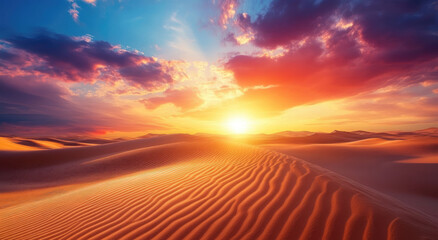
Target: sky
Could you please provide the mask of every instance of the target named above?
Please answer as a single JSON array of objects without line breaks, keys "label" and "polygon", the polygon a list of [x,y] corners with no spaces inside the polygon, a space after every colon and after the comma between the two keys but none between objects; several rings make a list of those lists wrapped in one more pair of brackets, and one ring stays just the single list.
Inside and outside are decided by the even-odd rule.
[{"label": "sky", "polygon": [[94,135],[114,137],[143,135],[147,133],[227,133],[227,123],[231,119],[244,119],[248,133],[271,133],[283,131],[322,131],[345,130],[388,131],[396,130],[407,131],[438,126],[438,0],[407,0],[391,1],[369,0],[184,0],[39,0],[0,0],[0,131],[1,135],[41,136]]}]

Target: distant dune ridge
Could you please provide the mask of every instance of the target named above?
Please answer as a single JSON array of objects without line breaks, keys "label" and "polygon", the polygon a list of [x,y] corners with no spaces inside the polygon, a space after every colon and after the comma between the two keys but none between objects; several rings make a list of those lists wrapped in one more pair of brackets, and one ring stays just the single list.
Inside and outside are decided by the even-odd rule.
[{"label": "distant dune ridge", "polygon": [[[277,138],[262,136],[255,142],[208,136],[174,135],[158,136],[103,144],[34,151],[0,151],[0,239],[409,239],[437,239],[438,235],[436,218],[403,203],[385,194],[348,177],[349,171],[336,173],[336,167],[326,164],[331,171],[318,166],[315,155],[311,163],[276,151],[280,150],[288,154],[304,146],[311,147],[313,152],[322,146],[306,142],[296,146],[286,141],[292,134],[282,133],[279,144]],[[348,150],[351,157],[353,145],[377,147],[388,142],[402,144],[403,140],[380,138],[374,136],[339,142],[338,146]],[[408,144],[399,148],[412,155],[420,145]],[[429,150],[421,148],[427,158],[432,156],[435,144],[429,142]],[[342,138],[352,138],[360,133],[342,134]],[[307,139],[313,136],[306,133],[298,136]],[[421,139],[435,137],[419,133]],[[322,155],[331,161],[336,158]]]}]

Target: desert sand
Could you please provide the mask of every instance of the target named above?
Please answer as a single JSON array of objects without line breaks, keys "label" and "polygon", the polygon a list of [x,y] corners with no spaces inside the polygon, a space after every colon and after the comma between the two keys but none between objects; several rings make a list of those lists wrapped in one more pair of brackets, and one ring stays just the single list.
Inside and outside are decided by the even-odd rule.
[{"label": "desert sand", "polygon": [[429,215],[438,216],[438,130],[433,128],[416,132],[406,133],[393,133],[341,132],[337,131],[329,134],[318,134],[304,138],[274,138],[267,140],[262,140],[260,146],[304,159],[309,162],[330,170],[395,198]]},{"label": "desert sand", "polygon": [[438,142],[432,130],[405,135],[401,133],[375,134],[365,132],[321,134],[287,134],[250,136],[242,138],[196,135],[164,135],[117,142],[94,142],[68,146],[45,139],[55,147],[40,148],[18,143],[5,136],[2,141],[11,143],[0,152],[0,239],[410,239],[434,239],[438,237],[436,212],[426,210],[434,209],[434,203],[422,208],[416,202],[437,201],[436,157]]}]

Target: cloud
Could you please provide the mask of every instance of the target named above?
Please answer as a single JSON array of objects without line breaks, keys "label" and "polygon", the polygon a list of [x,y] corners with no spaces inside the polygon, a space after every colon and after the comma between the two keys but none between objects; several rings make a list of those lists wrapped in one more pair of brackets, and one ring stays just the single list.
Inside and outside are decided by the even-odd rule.
[{"label": "cloud", "polygon": [[21,64],[24,62],[24,59],[18,54],[8,51],[4,49],[0,49],[0,62],[16,64],[16,65]]},{"label": "cloud", "polygon": [[16,77],[0,76],[0,131],[4,134],[16,134],[29,136],[36,135],[42,135],[51,136],[91,134],[118,131],[134,131],[167,128],[164,124],[159,123],[152,118],[148,118],[138,121],[138,116],[133,116],[125,113],[123,108],[118,108],[114,102],[110,105],[107,99],[85,98],[77,96],[72,96],[69,90],[61,87],[51,82],[41,82],[31,76],[23,77]]},{"label": "cloud", "polygon": [[163,85],[169,84],[173,82],[173,78],[167,73],[163,71],[163,65],[157,62],[152,62],[154,63],[143,64],[132,66],[124,67],[120,69],[121,75],[130,80],[140,85],[144,88],[150,90],[160,89]]},{"label": "cloud", "polygon": [[232,56],[224,66],[232,71],[238,84],[242,87],[249,88],[260,85],[274,85],[278,87],[266,89],[251,89],[238,99],[255,107],[265,108],[277,112],[299,105],[315,103],[330,99],[342,98],[394,84],[408,84],[423,81],[428,78],[436,80],[438,51],[438,17],[437,8],[433,1],[399,1],[395,3],[374,0],[364,1],[299,1],[273,0],[265,13],[258,15],[253,21],[249,15],[241,19],[239,25],[244,31],[253,33],[253,43],[264,52],[281,48],[284,52],[277,57],[266,54],[240,55]]},{"label": "cloud", "polygon": [[199,106],[204,102],[198,95],[197,91],[193,89],[169,89],[164,92],[164,96],[150,98],[139,101],[144,104],[146,108],[154,109],[162,105],[167,103],[171,103],[178,107],[180,107],[182,111],[186,111],[195,108]]},{"label": "cloud", "polygon": [[412,48],[417,43],[422,43],[429,47],[437,40],[436,31],[438,21],[436,17],[437,10],[435,1],[431,0],[415,1],[405,0],[394,2],[384,2],[376,0],[359,1],[353,2],[337,0],[308,1],[300,0],[296,1],[278,0],[273,0],[265,14],[259,16],[252,22],[246,17],[240,26],[247,29],[252,29],[255,33],[255,43],[259,46],[267,48],[273,48],[290,44],[293,41],[299,41],[307,37],[320,36],[326,32],[334,31],[332,26],[351,26],[357,28],[361,35],[362,40],[375,47],[393,48],[407,47]]},{"label": "cloud", "polygon": [[307,1],[303,0],[294,1],[280,0],[273,0],[265,14],[258,17],[255,21],[250,24],[246,24],[255,31],[255,43],[259,46],[274,48],[279,45],[286,45],[293,40],[299,40],[327,29],[334,20],[333,16],[335,12],[341,5],[342,1],[338,0]]},{"label": "cloud", "polygon": [[240,1],[238,0],[219,0],[218,3],[218,5],[220,9],[220,14],[218,19],[218,23],[222,28],[226,29],[228,24],[229,20],[234,18],[236,11],[240,4]]},{"label": "cloud", "polygon": [[94,7],[96,4],[97,0],[82,0],[85,2],[93,5]]},{"label": "cloud", "polygon": [[173,85],[176,79],[181,79],[184,74],[176,62],[161,60],[143,55],[135,51],[128,51],[104,41],[93,41],[90,36],[80,37],[71,37],[46,31],[41,31],[32,37],[16,36],[0,41],[0,131],[5,134],[36,135],[92,134],[119,131],[125,132],[159,130],[165,129],[169,126],[146,113],[137,114],[144,109],[144,105],[138,103],[138,98],[149,93],[166,89]]},{"label": "cloud", "polygon": [[39,83],[34,81],[28,77],[8,77],[2,76],[0,79],[0,128],[4,133],[11,132],[14,128],[13,126],[23,129],[27,127],[31,128],[38,127],[44,128],[53,127],[73,127],[74,118],[78,116],[78,112],[73,108],[70,103],[62,98],[62,95],[67,94],[62,89],[53,84],[47,83]]},{"label": "cloud", "polygon": [[[172,83],[173,79],[171,75],[173,69],[170,62],[162,61],[133,52],[124,50],[105,41],[93,41],[89,38],[77,38],[49,32],[44,30],[32,37],[15,36],[8,40],[13,51],[21,51],[23,55],[27,54],[33,57],[32,63],[24,69],[27,72],[34,72],[68,82],[92,82],[97,80],[112,81],[123,78],[135,85],[150,90]],[[13,54],[2,49],[0,53],[0,59],[7,58],[20,58]],[[11,65],[13,62],[9,61],[7,64]]]},{"label": "cloud", "polygon": [[76,2],[74,1],[76,0],[68,0],[68,1],[71,5],[69,10],[68,11],[68,12],[72,17],[75,22],[78,22],[79,20],[79,13],[78,9],[80,8]]},{"label": "cloud", "polygon": [[[33,36],[14,36],[0,42],[0,77],[2,81],[0,103],[3,114],[0,118],[1,131],[10,134],[61,135],[66,133],[77,134],[118,131],[126,132],[135,131],[161,131],[169,127],[168,122],[189,112],[217,104],[225,99],[231,99],[241,94],[238,86],[234,85],[232,74],[220,67],[202,61],[192,62],[158,59],[146,56],[136,51],[128,51],[107,42],[93,40],[91,36],[73,37],[46,31],[41,31]],[[156,111],[151,110],[169,102],[181,110],[179,111],[172,108],[163,108]],[[170,119],[157,118],[157,114],[170,116]]]},{"label": "cloud", "polygon": [[[80,8],[76,1],[77,0],[66,0],[69,2],[70,6],[68,12],[72,17],[74,21],[78,23],[79,21],[79,10]],[[90,4],[94,6],[96,6],[96,1],[98,0],[83,0],[83,2]]]}]

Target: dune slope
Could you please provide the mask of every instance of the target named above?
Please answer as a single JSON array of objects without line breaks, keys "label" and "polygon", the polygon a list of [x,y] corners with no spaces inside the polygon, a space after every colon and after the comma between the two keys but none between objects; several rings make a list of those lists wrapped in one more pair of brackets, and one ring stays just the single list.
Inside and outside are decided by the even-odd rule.
[{"label": "dune slope", "polygon": [[373,138],[345,143],[317,144],[282,144],[274,143],[259,146],[303,159],[314,164],[330,170],[395,198],[421,211],[438,219],[438,138],[434,136],[425,136],[413,135],[394,140],[389,140],[381,138]]},{"label": "dune slope", "polygon": [[[126,147],[126,142],[109,148],[99,148],[108,150],[104,157],[95,153],[95,147],[88,147],[90,155],[82,154],[76,159],[66,156],[66,164],[47,160],[42,167],[31,164],[25,169],[19,168],[9,160],[9,169],[2,169],[12,175],[2,179],[2,185],[10,181],[10,188],[19,184],[22,193],[26,195],[26,184],[40,177],[40,183],[56,181],[58,185],[84,182],[94,175],[92,184],[45,198],[0,209],[0,239],[432,239],[437,236],[433,222],[377,193],[303,161],[279,153],[241,144],[205,139],[201,140],[179,141],[158,145]],[[46,151],[42,155],[47,156],[53,151],[58,158],[63,156],[63,149]],[[18,183],[14,180],[13,173],[24,178]],[[121,149],[117,153],[109,149]],[[72,154],[69,149],[65,154]],[[63,174],[56,174],[58,169]]]}]

